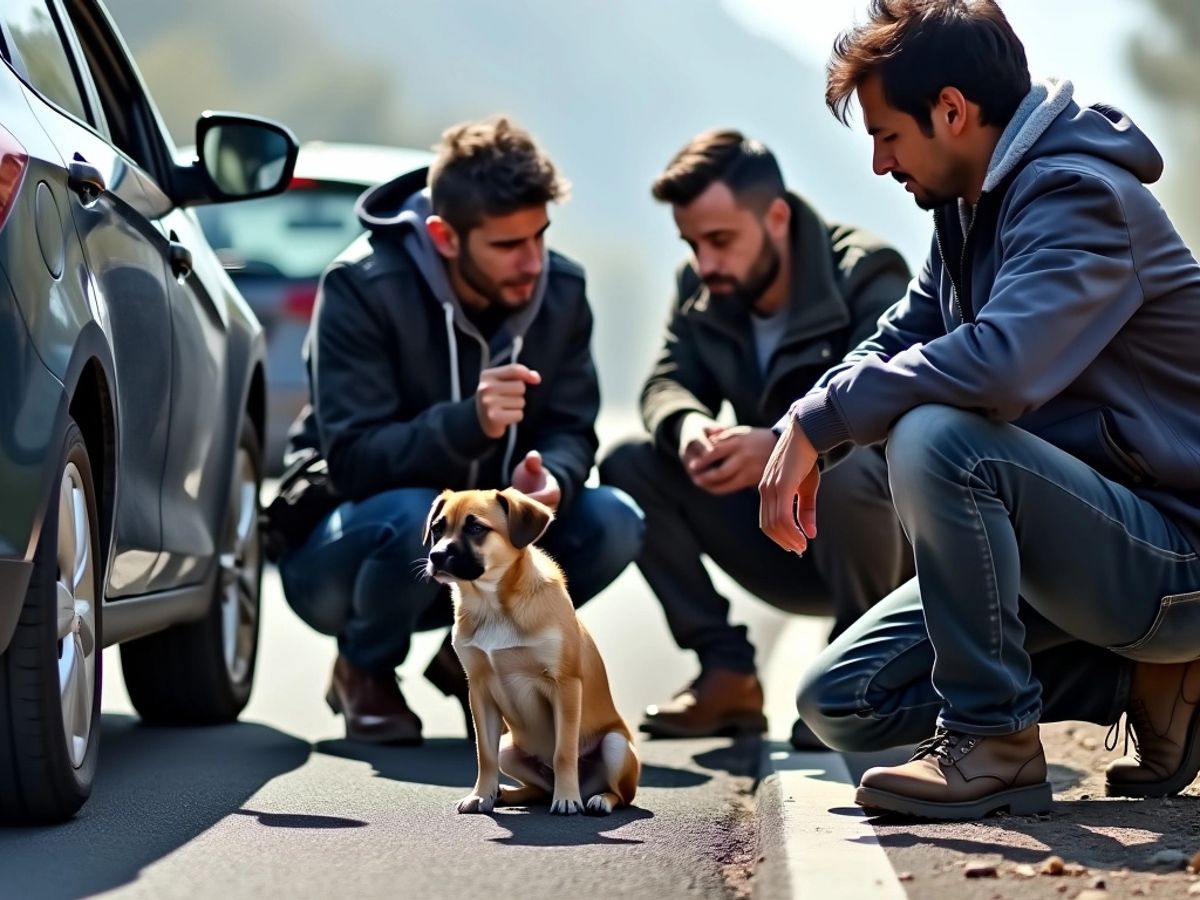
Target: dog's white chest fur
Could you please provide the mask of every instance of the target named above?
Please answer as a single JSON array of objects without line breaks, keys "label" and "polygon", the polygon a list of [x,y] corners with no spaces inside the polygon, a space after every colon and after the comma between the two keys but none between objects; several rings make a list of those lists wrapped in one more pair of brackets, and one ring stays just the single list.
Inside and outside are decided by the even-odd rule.
[{"label": "dog's white chest fur", "polygon": [[497,651],[526,646],[530,643],[529,638],[519,633],[506,618],[489,618],[478,624],[473,633],[464,643],[490,655]]}]

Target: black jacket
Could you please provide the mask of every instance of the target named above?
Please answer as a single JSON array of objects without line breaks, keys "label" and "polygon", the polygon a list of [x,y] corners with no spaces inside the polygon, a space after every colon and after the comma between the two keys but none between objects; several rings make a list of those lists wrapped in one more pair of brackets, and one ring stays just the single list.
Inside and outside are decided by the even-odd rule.
[{"label": "black jacket", "polygon": [[[290,450],[317,447],[328,461],[331,477],[339,492],[355,501],[389,489],[420,486],[438,489],[497,488],[507,486],[513,466],[535,448],[559,482],[565,507],[590,473],[597,445],[593,424],[599,408],[599,387],[590,348],[592,316],[585,294],[584,272],[573,262],[551,251],[530,306],[510,317],[489,342],[465,318],[423,226],[428,210],[425,169],[368,191],[359,201],[359,216],[370,231],[329,267],[322,279],[305,351],[312,405],[294,431]],[[511,362],[513,357],[541,374],[541,384],[527,387],[524,420],[497,440],[484,435],[475,410],[474,395],[481,369]]]},{"label": "black jacket", "polygon": [[741,301],[712,297],[690,263],[679,269],[677,290],[663,347],[640,398],[644,423],[662,451],[677,454],[682,416],[694,411],[714,418],[725,400],[730,402],[738,423],[755,427],[772,427],[796,398],[804,395],[831,365],[875,330],[878,317],[903,295],[910,276],[902,255],[863,230],[826,224],[801,198],[789,194],[792,217],[791,233],[792,281],[788,302],[786,330],[763,377],[757,360],[750,314]]}]

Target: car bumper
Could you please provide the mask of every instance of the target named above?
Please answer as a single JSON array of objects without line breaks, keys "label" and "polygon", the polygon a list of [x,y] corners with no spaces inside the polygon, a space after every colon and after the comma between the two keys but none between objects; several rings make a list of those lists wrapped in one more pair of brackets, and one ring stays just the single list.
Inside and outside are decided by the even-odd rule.
[{"label": "car bumper", "polygon": [[32,562],[21,559],[0,559],[0,654],[6,651],[13,635],[22,610],[32,569]]}]

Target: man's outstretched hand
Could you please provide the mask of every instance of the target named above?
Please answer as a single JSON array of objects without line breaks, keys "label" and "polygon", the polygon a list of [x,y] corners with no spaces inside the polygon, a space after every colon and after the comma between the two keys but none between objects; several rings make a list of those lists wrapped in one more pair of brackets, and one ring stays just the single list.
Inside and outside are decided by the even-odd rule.
[{"label": "man's outstretched hand", "polygon": [[531,450],[514,469],[510,482],[512,487],[555,510],[561,498],[561,489],[554,475],[543,466],[539,451]]},{"label": "man's outstretched hand", "polygon": [[760,500],[760,529],[783,549],[800,554],[806,550],[809,540],[816,537],[816,499],[820,476],[817,465],[818,453],[792,418],[771,453],[759,484]]}]

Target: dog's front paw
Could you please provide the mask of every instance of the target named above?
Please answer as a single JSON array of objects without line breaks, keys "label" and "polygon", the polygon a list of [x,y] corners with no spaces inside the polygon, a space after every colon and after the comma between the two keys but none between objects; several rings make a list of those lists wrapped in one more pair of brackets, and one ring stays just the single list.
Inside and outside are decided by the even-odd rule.
[{"label": "dog's front paw", "polygon": [[457,812],[461,814],[484,814],[492,812],[495,801],[495,794],[484,796],[477,794],[471,794],[458,801],[457,806]]},{"label": "dog's front paw", "polygon": [[587,813],[591,815],[607,815],[612,813],[613,809],[613,804],[609,797],[605,794],[597,794],[588,799],[586,806]]},{"label": "dog's front paw", "polygon": [[581,800],[578,796],[561,798],[556,796],[552,801],[550,809],[551,813],[557,815],[573,815],[580,814],[583,810],[583,805]]}]

